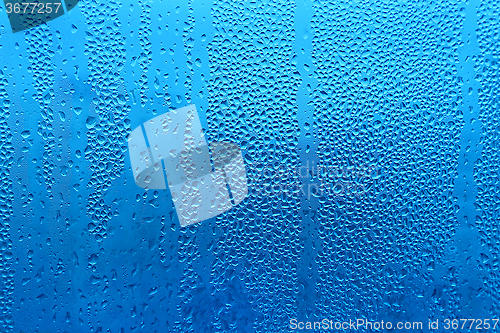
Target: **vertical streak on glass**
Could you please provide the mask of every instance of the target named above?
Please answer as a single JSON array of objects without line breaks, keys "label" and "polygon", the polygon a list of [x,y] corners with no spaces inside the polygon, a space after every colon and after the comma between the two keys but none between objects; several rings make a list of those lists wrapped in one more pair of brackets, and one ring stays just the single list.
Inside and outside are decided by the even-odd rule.
[{"label": "vertical streak on glass", "polygon": [[[195,291],[205,289],[200,284],[201,277],[194,269],[193,264],[200,255],[200,250],[196,242],[196,235],[191,231],[198,226],[193,226],[185,228],[181,228],[180,233],[183,240],[178,249],[178,260],[184,262],[182,273],[182,277],[179,282],[178,289],[178,294],[179,302],[177,307],[179,315],[182,320],[175,323],[175,331],[196,332],[195,326],[198,321],[204,321],[196,315],[186,315],[191,308],[195,314],[202,309],[198,308],[203,301],[202,299],[195,299]],[[184,96],[184,99],[177,97],[177,103],[182,103],[191,104],[193,71],[192,64],[192,45],[190,41],[194,40],[192,35],[197,23],[194,18],[193,1],[191,0],[176,6],[176,13],[182,15],[182,18],[178,16],[176,31],[182,32],[182,44],[177,47],[178,52],[175,58],[176,70],[182,70],[184,82],[180,85],[176,96]],[[181,41],[181,35],[175,39]]]},{"label": "vertical streak on glass", "polygon": [[[463,319],[474,316],[487,318],[491,301],[488,294],[483,292],[488,287],[484,284],[485,272],[481,265],[481,256],[488,254],[488,248],[481,241],[476,222],[478,187],[474,175],[474,169],[482,155],[482,147],[480,143],[482,124],[479,119],[481,110],[478,101],[478,91],[479,85],[475,78],[475,59],[478,53],[477,30],[477,9],[480,1],[472,0],[462,4],[463,19],[460,34],[462,44],[458,53],[459,66],[457,66],[457,71],[461,81],[462,111],[463,123],[459,140],[460,150],[458,156],[458,163],[453,195],[456,196],[459,208],[456,214],[459,225],[445,253],[444,260],[436,268],[436,275],[438,283],[446,280],[450,267],[454,267],[456,274],[456,284],[470,290],[474,290],[474,295],[462,294],[457,305],[457,311]],[[454,293],[457,287],[453,286],[449,291]]]},{"label": "vertical streak on glass", "polygon": [[[125,163],[125,158],[127,130],[123,125],[131,109],[130,105],[124,103],[121,88],[124,84],[123,74],[126,60],[125,39],[121,32],[122,24],[119,15],[119,10],[122,4],[114,0],[108,1],[97,0],[88,2],[80,2],[81,10],[85,19],[85,50],[88,72],[87,82],[95,94],[85,129],[87,141],[85,149],[85,159],[91,172],[85,193],[87,194],[86,213],[94,227],[88,230],[88,236],[93,237],[94,242],[90,241],[87,246],[92,250],[93,261],[103,260],[107,256],[112,256],[113,260],[117,258],[103,249],[115,245],[112,241],[105,243],[108,236],[108,223],[113,217],[110,199],[116,194],[111,191],[113,181],[121,176]],[[113,295],[105,293],[108,283],[105,277],[111,274],[110,270],[103,271],[97,269],[97,265],[93,265],[91,270],[87,270],[86,281],[93,281],[93,288],[84,288],[82,292],[88,301],[87,311],[81,316],[86,316],[86,324],[89,330],[97,330],[99,323],[105,321],[108,316],[107,312],[103,311],[100,305],[112,301]],[[117,276],[128,274],[125,267],[119,267]],[[88,119],[93,119],[89,124]]]},{"label": "vertical streak on glass", "polygon": [[[317,260],[319,272],[317,288],[321,295],[317,304],[322,317],[343,318],[376,318],[384,320],[413,313],[424,320],[431,313],[441,316],[456,316],[459,299],[454,282],[457,271],[444,271],[448,276],[431,288],[423,287],[435,281],[435,264],[451,247],[448,241],[457,228],[456,210],[457,206],[453,193],[458,154],[457,144],[462,124],[460,105],[461,101],[459,78],[456,74],[459,31],[462,21],[459,5],[453,1],[431,2],[396,1],[377,2],[359,1],[315,1],[313,56],[318,82],[314,100],[318,138],[318,152],[321,169],[330,168],[321,179],[339,189],[338,193],[329,186],[324,198],[320,198],[319,238],[323,239]],[[409,282],[415,286],[413,296],[404,294]],[[367,185],[360,194],[351,185]],[[443,308],[439,303],[443,298],[452,305]],[[376,174],[365,172],[375,166]],[[441,292],[445,288],[454,292]]]},{"label": "vertical streak on glass", "polygon": [[[199,225],[186,228],[181,228],[180,232],[184,240],[182,257],[186,258],[186,267],[184,271],[183,282],[180,289],[186,290],[185,297],[182,301],[183,312],[190,307],[197,314],[188,320],[189,328],[196,332],[213,331],[215,318],[217,310],[214,306],[213,288],[211,284],[210,274],[212,266],[216,259],[212,250],[215,236],[213,231],[215,219],[202,221]],[[190,1],[184,9],[187,14],[182,30],[185,62],[182,67],[185,75],[184,84],[184,97],[187,104],[196,104],[202,128],[207,129],[207,112],[209,105],[206,94],[207,82],[211,75],[209,66],[208,45],[212,39],[212,20],[210,9],[213,5],[213,0]],[[198,232],[192,233],[191,228],[196,228]]]},{"label": "vertical streak on glass", "polygon": [[[49,91],[42,94],[44,103],[41,112],[41,119],[38,130],[43,146],[43,158],[48,160],[42,166],[42,172],[38,179],[38,186],[47,186],[48,197],[38,196],[44,202],[39,218],[27,218],[27,226],[34,229],[27,231],[28,239],[30,234],[39,234],[34,243],[43,243],[43,248],[34,252],[40,260],[35,267],[37,274],[30,288],[36,288],[41,295],[48,295],[53,293],[55,297],[40,297],[40,302],[36,302],[40,308],[33,308],[33,312],[38,312],[44,309],[57,307],[61,313],[66,313],[72,305],[60,304],[57,299],[59,295],[58,291],[64,289],[74,281],[74,276],[70,275],[63,264],[70,262],[70,253],[67,249],[74,244],[71,239],[67,229],[70,223],[72,210],[68,205],[72,175],[71,168],[72,162],[70,149],[66,143],[70,141],[70,122],[72,109],[73,97],[71,93],[71,84],[66,71],[70,68],[63,65],[64,57],[59,32],[51,33],[43,27],[31,29],[30,34],[35,35],[29,43],[30,51],[39,50],[40,34],[46,33],[49,38],[44,38],[45,44],[39,57],[31,56],[36,60],[31,63],[32,74],[37,80],[33,88],[37,87],[43,87]],[[54,318],[47,317],[41,317],[39,323],[45,327],[56,324],[61,330],[70,329],[70,325],[61,315]],[[39,111],[25,106],[24,118],[38,118]],[[20,301],[24,309],[17,311],[21,314],[28,311],[24,306],[21,295]],[[23,242],[18,242],[22,254],[25,248]],[[28,205],[24,204],[18,214],[24,218],[27,215],[19,213]],[[27,155],[23,154],[29,165],[31,160]],[[20,283],[19,291],[26,287]],[[52,84],[47,87],[47,77]],[[22,108],[16,108],[16,112],[21,113]],[[24,127],[29,128],[28,122],[24,122]],[[35,152],[34,156],[38,157],[39,152]],[[36,191],[36,187],[32,187],[31,191]],[[59,70],[55,71],[56,64]]]},{"label": "vertical streak on glass", "polygon": [[[314,315],[314,303],[317,297],[315,289],[318,275],[316,259],[318,246],[318,198],[308,191],[317,183],[307,174],[313,162],[318,162],[317,150],[318,146],[318,140],[316,136],[320,133],[315,133],[312,125],[318,115],[311,102],[313,98],[312,93],[317,85],[316,78],[313,74],[315,70],[312,60],[313,39],[312,20],[314,12],[311,1],[303,0],[298,0],[294,20],[295,40],[294,44],[296,75],[300,75],[301,84],[297,93],[297,99],[298,111],[297,118],[300,131],[298,146],[300,161],[298,185],[301,203],[300,218],[296,226],[300,234],[306,235],[300,245],[300,260],[298,264],[298,278],[297,313],[293,318],[304,319]],[[319,113],[320,118],[323,113]]]},{"label": "vertical streak on glass", "polygon": [[[184,241],[179,248],[178,253],[180,259],[185,262],[182,279],[179,284],[179,294],[180,301],[178,306],[179,316],[184,320],[176,323],[176,330],[187,332],[198,332],[197,325],[205,320],[196,315],[192,316],[186,316],[187,309],[193,309],[195,313],[202,312],[201,304],[211,296],[204,292],[200,298],[196,297],[195,290],[206,290],[199,271],[195,270],[196,259],[202,256],[198,244],[196,235],[190,229],[194,228],[199,226],[192,226],[185,228],[181,228],[180,231]],[[194,43],[194,39],[199,40],[199,36],[194,36],[199,33],[198,29],[199,23],[195,18],[193,6],[193,1],[189,0],[181,6],[182,14],[188,16],[182,22],[179,31],[182,31],[182,56],[177,55],[177,59],[181,59],[185,63],[178,65],[184,71],[184,83],[181,87],[183,92],[185,102],[187,105],[192,104],[193,90],[193,79],[194,73],[192,55]],[[184,140],[185,145],[189,140],[185,135]]]},{"label": "vertical streak on glass", "polygon": [[[110,186],[110,181],[118,175],[123,167],[125,156],[120,145],[114,144],[117,142],[124,143],[125,134],[120,125],[128,113],[129,106],[121,104],[118,100],[119,88],[123,83],[123,79],[120,75],[125,61],[124,39],[120,32],[120,23],[116,14],[120,4],[112,1],[103,6],[95,6],[87,4],[82,10],[86,17],[88,29],[86,49],[89,55],[88,62],[89,76],[88,81],[96,92],[98,96],[94,101],[96,116],[96,125],[88,128],[87,137],[86,157],[90,164],[90,169],[94,172],[89,183],[95,192],[89,195],[88,212],[94,222],[97,226],[95,236],[96,240],[102,240],[106,235],[106,226],[110,209],[101,199],[104,194]],[[100,163],[111,163],[111,170],[106,170],[100,167]],[[99,54],[107,55],[100,58]],[[101,18],[105,18],[104,25]],[[101,35],[107,37],[101,39]]]},{"label": "vertical streak on glass", "polygon": [[219,259],[214,263],[212,276],[217,304],[223,304],[228,296],[232,299],[227,308],[218,309],[216,321],[217,332],[226,332],[226,327],[231,324],[226,318],[244,316],[235,330],[265,332],[270,327],[281,327],[296,315],[297,295],[297,263],[299,256],[300,197],[295,187],[298,178],[295,173],[299,165],[298,142],[299,132],[297,96],[300,78],[295,61],[294,45],[295,41],[294,26],[295,2],[267,1],[247,1],[249,2],[215,3],[212,9],[215,35],[209,46],[211,74],[208,92],[209,108],[207,112],[208,124],[207,136],[212,140],[235,142],[241,147],[245,158],[250,186],[247,199],[224,216],[216,219],[217,229],[223,234],[217,241],[214,252]]},{"label": "vertical streak on glass", "polygon": [[12,310],[14,286],[14,280],[12,266],[13,253],[12,252],[12,242],[10,234],[10,225],[13,214],[13,201],[14,197],[12,181],[9,176],[13,162],[14,150],[12,144],[12,134],[8,124],[8,118],[10,114],[10,101],[7,92],[8,81],[3,71],[0,69],[0,136],[1,140],[0,149],[0,189],[2,190],[0,194],[0,215],[2,216],[0,226],[0,241],[3,245],[0,254],[0,271],[2,275],[0,291],[0,309],[1,313],[0,318],[0,327],[2,332],[10,332],[14,329],[12,318]]},{"label": "vertical streak on glass", "polygon": [[[147,118],[138,118],[145,121],[153,116],[167,112],[169,108],[174,109],[186,106],[185,101],[175,97],[184,94],[185,90],[183,83],[184,78],[177,77],[180,68],[184,69],[186,60],[183,50],[182,26],[186,19],[186,3],[173,1],[150,2],[151,34],[150,38],[151,44],[152,58],[149,67],[149,82],[153,82],[154,93],[149,93],[152,103],[143,109],[142,115]],[[183,303],[190,294],[185,292],[180,286],[184,283],[188,284],[192,282],[185,282],[185,269],[187,265],[183,250],[184,244],[181,240],[184,235],[180,234],[179,226],[169,186],[164,190],[160,191],[160,195],[166,200],[165,205],[156,213],[160,215],[161,226],[158,233],[159,239],[159,277],[158,285],[164,285],[171,286],[172,291],[166,299],[171,310],[162,314],[164,321],[160,324],[158,330],[179,331],[188,331],[192,324],[186,320],[187,307]],[[169,182],[166,176],[165,164],[162,159],[165,180]],[[159,307],[164,300],[156,300]],[[152,319],[158,315],[151,313]],[[135,55],[134,50],[130,54]]]},{"label": "vertical streak on glass", "polygon": [[[60,204],[60,189],[61,183],[57,181],[55,165],[61,163],[62,155],[57,152],[56,122],[54,118],[59,116],[54,111],[61,107],[55,102],[60,85],[58,79],[62,78],[55,71],[58,56],[54,55],[54,47],[55,37],[48,25],[40,25],[29,30],[25,35],[29,64],[28,71],[31,76],[31,87],[35,92],[32,100],[21,99],[27,112],[25,125],[37,118],[37,127],[33,126],[33,140],[39,144],[41,149],[32,155],[33,159],[26,158],[28,166],[35,169],[35,182],[29,184],[30,191],[37,193],[34,203],[39,209],[30,210],[34,207],[26,207],[21,217],[28,217],[23,221],[29,221],[25,227],[26,236],[26,244],[33,253],[32,260],[29,264],[29,270],[31,274],[26,274],[26,278],[32,280],[32,286],[41,296],[38,302],[25,303],[19,296],[20,311],[16,312],[16,317],[25,319],[19,323],[28,326],[23,328],[29,329],[29,320],[25,313],[40,313],[45,308],[53,308],[55,299],[46,297],[52,290],[57,289],[58,279],[56,274],[49,273],[49,267],[56,268],[59,256],[52,253],[59,253],[57,244],[52,244],[51,240],[60,229],[57,224],[60,220],[57,212]],[[40,316],[39,323],[46,328],[53,323],[51,318]],[[18,289],[28,293],[32,290],[26,289],[21,284]],[[25,252],[24,244],[18,243],[21,252]],[[36,249],[35,244],[43,244],[43,247]],[[30,239],[29,235],[38,235]]]},{"label": "vertical streak on glass", "polygon": [[193,13],[193,1],[189,0],[187,5],[188,9],[188,18],[184,24],[183,31],[183,36],[184,52],[186,57],[185,76],[185,80],[184,84],[185,90],[185,100],[188,105],[192,104],[193,90],[193,82],[194,70],[193,57],[192,53],[195,40],[193,35],[193,31],[195,27],[195,19]]},{"label": "vertical streak on glass", "polygon": [[54,88],[55,78],[54,65],[50,56],[52,52],[53,36],[48,27],[44,25],[33,29],[27,34],[25,39],[29,47],[30,57],[31,63],[30,70],[33,77],[33,85],[36,90],[35,100],[38,102],[42,119],[39,123],[38,131],[41,135],[44,142],[44,152],[42,156],[42,168],[37,170],[37,176],[44,184],[48,194],[47,201],[52,200],[53,196],[52,190],[55,180],[50,169],[54,161],[53,151],[55,147],[53,128],[53,106],[49,106],[55,97]]},{"label": "vertical streak on glass", "polygon": [[472,109],[469,118],[473,125],[472,141],[477,144],[475,151],[473,144],[467,154],[468,163],[474,162],[474,172],[466,175],[477,184],[477,191],[472,192],[474,202],[468,198],[468,202],[473,210],[474,215],[468,216],[470,224],[475,223],[480,236],[480,241],[483,246],[477,258],[479,262],[479,270],[487,276],[481,286],[487,293],[481,295],[483,305],[489,315],[483,317],[494,317],[500,313],[500,272],[495,267],[500,255],[500,233],[499,229],[500,213],[499,205],[500,197],[500,142],[498,122],[500,106],[499,98],[500,94],[500,45],[498,41],[498,36],[500,24],[500,2],[493,0],[480,1],[474,0],[466,8],[467,21],[472,21],[467,32],[471,40],[467,45],[470,49],[474,48],[473,57],[467,57],[468,70],[472,72],[471,66],[475,67],[474,75],[476,79],[468,84],[469,89],[463,89],[464,94],[470,94],[468,98],[472,103]]},{"label": "vertical streak on glass", "polygon": [[141,71],[138,84],[139,88],[140,102],[142,107],[145,107],[148,100],[147,92],[149,91],[148,72],[152,59],[152,45],[150,40],[151,30],[151,6],[149,1],[140,1],[139,4],[142,8],[140,19],[139,31],[138,35],[142,52],[139,57],[139,64]]}]

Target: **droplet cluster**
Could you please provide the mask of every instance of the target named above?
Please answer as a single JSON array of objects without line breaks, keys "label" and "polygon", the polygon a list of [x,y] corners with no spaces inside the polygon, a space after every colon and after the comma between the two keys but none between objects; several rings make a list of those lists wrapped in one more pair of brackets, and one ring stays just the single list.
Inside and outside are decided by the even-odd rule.
[{"label": "droplet cluster", "polygon": [[140,44],[142,51],[139,57],[139,64],[141,72],[138,84],[140,88],[140,92],[141,106],[144,107],[148,101],[147,93],[149,87],[147,74],[150,64],[152,60],[152,49],[151,42],[149,37],[152,33],[151,28],[151,6],[145,1],[140,1],[139,4],[141,7],[141,23],[139,29],[139,38]]},{"label": "droplet cluster", "polygon": [[85,149],[85,157],[90,163],[90,168],[93,172],[88,186],[94,190],[88,198],[87,209],[95,226],[92,231],[98,241],[106,236],[106,225],[112,214],[110,207],[105,204],[104,196],[111,185],[111,181],[120,175],[123,169],[126,150],[127,125],[125,119],[131,107],[121,103],[119,96],[123,79],[119,76],[125,65],[124,39],[121,33],[117,13],[120,4],[114,1],[109,2],[91,2],[82,4],[82,11],[86,18],[87,23],[85,53],[88,57],[88,64],[89,76],[87,80],[97,95],[92,102],[91,115],[86,119],[87,135],[87,145]]},{"label": "droplet cluster", "polygon": [[0,323],[2,330],[9,331],[14,328],[12,317],[13,294],[15,290],[14,279],[14,274],[12,262],[14,255],[12,251],[11,226],[11,220],[13,217],[13,208],[14,192],[13,183],[10,177],[10,173],[11,167],[14,161],[14,147],[12,143],[12,134],[7,121],[10,115],[10,100],[6,89],[9,82],[4,72],[0,68],[0,190],[0,214],[1,218],[0,225],[0,240],[1,244],[0,253],[0,272],[2,276],[2,290],[0,294]]},{"label": "droplet cluster", "polygon": [[[312,67],[318,84],[310,94],[314,109],[314,126],[319,164],[322,168],[340,168],[364,190],[360,195],[350,194],[339,196],[334,192],[323,194],[319,201],[317,226],[320,243],[315,261],[319,280],[314,281],[319,297],[316,303],[319,318],[353,318],[366,317],[380,320],[385,317],[407,316],[416,298],[408,293],[409,281],[418,281],[417,285],[428,285],[433,281],[432,266],[443,254],[450,238],[458,226],[456,197],[453,192],[457,174],[458,142],[462,127],[460,79],[457,72],[460,32],[463,20],[458,3],[445,1],[441,2],[381,1],[337,2],[319,1],[314,3],[312,54]],[[432,302],[432,291],[415,290],[411,293],[421,293],[434,315],[440,314],[439,300]],[[374,172],[358,177],[351,171],[371,167]],[[327,182],[332,174],[319,175],[319,181]]]},{"label": "droplet cluster", "polygon": [[[211,77],[208,86],[209,109],[207,113],[208,126],[207,137],[212,141],[235,141],[245,152],[249,183],[270,182],[273,186],[284,180],[277,177],[265,178],[259,170],[267,167],[272,175],[281,167],[295,168],[298,164],[297,139],[299,135],[297,120],[297,94],[300,78],[293,63],[294,55],[293,45],[295,37],[293,24],[294,4],[276,1],[262,2],[237,2],[223,1],[212,7],[212,15],[215,32],[209,46],[209,57]],[[217,226],[222,232],[213,250],[217,259],[212,269],[212,282],[216,295],[228,293],[242,299],[230,302],[214,320],[218,332],[252,330],[265,331],[274,326],[276,330],[296,314],[297,278],[296,264],[301,247],[299,239],[300,209],[298,194],[269,196],[258,194],[253,187],[244,203],[217,219]],[[238,323],[232,323],[227,317],[242,316]]]},{"label": "droplet cluster", "polygon": [[498,271],[498,259],[500,255],[500,236],[498,224],[500,217],[499,205],[500,201],[500,129],[497,119],[499,115],[500,102],[498,97],[500,93],[500,46],[498,42],[498,31],[500,24],[500,4],[496,1],[482,1],[477,10],[477,22],[478,26],[477,37],[480,52],[475,56],[476,66],[475,71],[477,81],[481,84],[478,93],[478,101],[480,108],[480,115],[478,120],[481,126],[480,141],[482,149],[482,156],[476,162],[474,168],[474,178],[477,183],[478,191],[476,206],[479,211],[474,221],[481,236],[481,242],[489,248],[489,253],[481,253],[480,268],[487,272],[486,290],[492,297],[492,314],[496,315],[500,314],[500,275]]},{"label": "droplet cluster", "polygon": [[30,66],[28,70],[33,77],[36,94],[33,98],[37,101],[41,111],[42,119],[38,125],[38,133],[44,142],[44,152],[42,156],[41,167],[37,167],[37,179],[39,185],[44,185],[49,193],[48,197],[52,199],[52,187],[55,183],[55,179],[53,173],[54,165],[52,160],[55,146],[55,138],[53,128],[54,113],[51,104],[55,96],[53,87],[55,79],[53,64],[51,58],[53,54],[52,40],[54,36],[50,31],[46,25],[39,28],[30,30],[26,34],[26,41],[29,46],[29,56]]}]

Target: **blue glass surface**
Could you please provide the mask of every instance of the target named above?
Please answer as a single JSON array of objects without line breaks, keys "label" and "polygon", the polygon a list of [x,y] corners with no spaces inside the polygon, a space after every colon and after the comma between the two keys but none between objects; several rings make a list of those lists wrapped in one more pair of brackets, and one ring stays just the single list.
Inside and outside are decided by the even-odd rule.
[{"label": "blue glass surface", "polygon": [[[355,321],[418,325],[393,332],[473,332],[459,319],[480,319],[483,331],[491,331],[500,313],[500,220],[499,35],[500,2],[493,0],[232,1],[84,1],[57,19],[24,31],[12,33],[5,6],[0,8],[0,275],[0,332],[325,332],[323,319],[334,332],[336,323]],[[207,142],[226,141],[236,143],[243,151],[249,195],[239,204],[216,217],[181,228],[169,189],[145,190],[135,184],[126,140],[131,131],[158,115],[195,103]],[[370,332],[369,326],[349,327],[337,331]]]}]

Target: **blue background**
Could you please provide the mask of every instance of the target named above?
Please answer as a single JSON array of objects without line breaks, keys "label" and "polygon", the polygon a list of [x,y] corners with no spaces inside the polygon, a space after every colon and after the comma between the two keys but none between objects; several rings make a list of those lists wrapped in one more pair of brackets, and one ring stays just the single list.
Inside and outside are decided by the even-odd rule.
[{"label": "blue background", "polygon": [[[303,321],[366,319],[374,321],[422,321],[426,333],[428,320],[462,318],[496,318],[500,312],[500,243],[499,100],[499,4],[496,0],[444,1],[165,1],[81,1],[77,8],[48,24],[12,35],[4,8],[0,8],[0,173],[1,255],[0,332],[288,332],[291,318]],[[135,185],[131,171],[126,138],[130,131],[154,116],[192,103],[196,104],[208,141],[227,140],[238,143],[244,152],[251,192],[242,204],[215,218],[181,229],[168,191],[145,191]],[[282,175],[279,170],[295,170],[311,164],[354,170],[371,165],[378,172],[363,180],[366,189],[362,195],[261,191],[260,188],[299,183],[302,187],[328,181],[328,175]]]}]

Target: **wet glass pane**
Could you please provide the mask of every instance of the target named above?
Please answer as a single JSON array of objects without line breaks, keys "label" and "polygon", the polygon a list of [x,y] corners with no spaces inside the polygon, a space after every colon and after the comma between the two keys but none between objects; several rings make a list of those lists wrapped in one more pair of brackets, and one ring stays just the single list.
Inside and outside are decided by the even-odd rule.
[{"label": "wet glass pane", "polygon": [[340,332],[463,332],[499,330],[500,303],[500,241],[499,64],[500,5],[496,0],[350,1],[159,1],[39,1],[5,0],[0,5],[0,332]]}]

